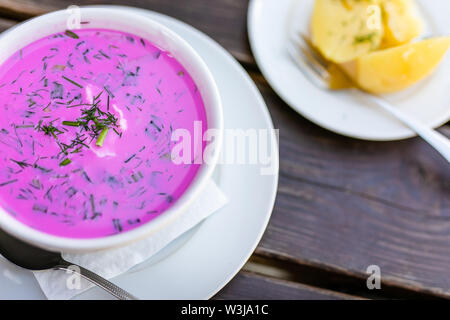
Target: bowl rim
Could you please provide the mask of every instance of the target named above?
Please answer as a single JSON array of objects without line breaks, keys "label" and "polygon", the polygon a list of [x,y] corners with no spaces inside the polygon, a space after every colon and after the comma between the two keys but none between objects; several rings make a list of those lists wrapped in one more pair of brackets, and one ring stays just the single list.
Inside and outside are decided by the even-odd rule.
[{"label": "bowl rim", "polygon": [[[47,250],[80,253],[108,249],[126,245],[144,238],[160,230],[173,221],[185,211],[199,195],[211,177],[218,162],[223,140],[223,109],[220,94],[215,81],[207,65],[196,51],[182,38],[170,29],[148,17],[145,17],[134,12],[121,10],[117,8],[80,7],[81,16],[97,15],[121,19],[134,26],[139,25],[139,29],[155,31],[161,33],[169,44],[180,50],[183,58],[189,61],[190,68],[180,62],[189,72],[197,85],[200,79],[204,86],[199,87],[208,117],[208,128],[215,128],[214,145],[214,151],[209,159],[201,165],[193,180],[183,194],[175,203],[156,218],[134,229],[119,234],[97,238],[68,238],[49,234],[32,228],[16,219],[0,207],[0,228],[6,232],[24,241]],[[2,45],[6,45],[20,34],[29,37],[29,32],[33,30],[40,30],[38,26],[46,25],[55,22],[67,21],[68,15],[67,10],[58,10],[30,19],[15,26],[0,35],[0,49]],[[49,34],[40,34],[32,40],[23,43],[22,47]],[[128,32],[129,31],[114,27],[109,29]],[[7,56],[14,54],[17,50],[11,49]],[[165,49],[163,45],[152,41],[155,45]],[[206,107],[205,92],[210,103]],[[65,31],[63,30],[54,30],[51,34]],[[179,62],[180,58],[174,55]]]}]

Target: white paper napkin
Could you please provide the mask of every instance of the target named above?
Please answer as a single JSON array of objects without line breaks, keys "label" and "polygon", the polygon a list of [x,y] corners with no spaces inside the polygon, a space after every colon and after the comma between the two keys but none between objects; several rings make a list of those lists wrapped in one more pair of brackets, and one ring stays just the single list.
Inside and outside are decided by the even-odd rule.
[{"label": "white paper napkin", "polygon": [[[176,220],[161,231],[153,235],[148,238],[121,248],[92,253],[80,254],[63,254],[64,259],[68,261],[86,268],[98,274],[107,279],[110,279],[124,273],[136,265],[145,261],[155,254],[175,239],[192,228],[203,220],[222,207],[227,203],[227,198],[214,182],[210,181],[198,199],[193,203],[191,207]],[[69,299],[92,287],[90,283],[82,278],[81,283],[81,289],[68,289],[67,283],[69,278],[74,276],[63,271],[49,271],[33,272],[44,293],[50,299]]]}]

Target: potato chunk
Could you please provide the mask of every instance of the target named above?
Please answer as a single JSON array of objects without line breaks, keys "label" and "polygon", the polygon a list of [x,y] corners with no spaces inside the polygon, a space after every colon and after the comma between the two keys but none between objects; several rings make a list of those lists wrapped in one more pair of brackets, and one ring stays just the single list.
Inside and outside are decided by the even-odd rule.
[{"label": "potato chunk", "polygon": [[424,31],[424,24],[419,14],[415,0],[382,0],[382,5],[384,25],[385,32],[382,44],[382,47],[391,47],[406,43],[419,36]]},{"label": "potato chunk", "polygon": [[390,93],[404,89],[412,85],[431,74],[438,65],[450,47],[450,37],[440,37],[419,42],[406,44],[392,48],[369,53],[341,66],[354,81],[363,89],[373,93]]},{"label": "potato chunk", "polygon": [[322,54],[327,59],[337,63],[341,63],[353,60],[367,53],[378,49],[381,43],[384,33],[384,26],[382,22],[380,0],[316,0],[312,19],[311,30],[312,43]]}]

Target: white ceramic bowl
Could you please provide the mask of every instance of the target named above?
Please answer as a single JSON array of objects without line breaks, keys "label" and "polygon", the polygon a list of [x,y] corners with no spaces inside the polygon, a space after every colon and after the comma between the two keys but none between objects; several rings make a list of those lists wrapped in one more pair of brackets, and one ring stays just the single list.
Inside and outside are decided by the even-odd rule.
[{"label": "white ceramic bowl", "polygon": [[[220,96],[214,80],[208,68],[201,58],[188,43],[179,36],[164,26],[148,18],[130,11],[117,8],[80,7],[81,21],[90,23],[81,25],[81,28],[101,28],[117,30],[131,33],[148,40],[162,49],[169,51],[189,72],[196,84],[202,96],[206,110],[208,127],[217,129],[214,143],[212,156],[201,167],[191,184],[183,195],[177,200],[175,204],[155,219],[135,229],[119,234],[106,237],[90,239],[78,239],[59,237],[44,233],[24,225],[0,208],[0,228],[13,235],[27,242],[49,250],[69,252],[83,252],[99,250],[121,246],[143,238],[163,228],[183,213],[186,209],[200,193],[211,176],[217,163],[222,144],[223,128],[223,114]],[[67,22],[70,17],[70,12],[64,10],[50,13],[32,19],[12,28],[0,36],[0,64],[26,45],[46,36],[59,32],[64,32],[67,28]]]}]

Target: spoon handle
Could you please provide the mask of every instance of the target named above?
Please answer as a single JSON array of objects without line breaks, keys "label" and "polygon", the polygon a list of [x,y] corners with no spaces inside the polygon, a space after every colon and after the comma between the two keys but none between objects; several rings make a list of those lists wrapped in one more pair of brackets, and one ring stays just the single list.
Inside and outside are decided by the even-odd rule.
[{"label": "spoon handle", "polygon": [[368,94],[365,94],[366,98],[367,98],[373,102],[395,117],[407,126],[414,131],[427,142],[437,151],[450,163],[450,140],[445,137],[445,136],[423,124],[399,110],[399,109],[393,106],[385,100],[376,96]]},{"label": "spoon handle", "polygon": [[64,261],[54,269],[65,270],[69,270],[77,273],[84,278],[89,281],[108,292],[115,297],[121,300],[138,300],[138,299],[126,291],[91,271],[75,264]]}]

